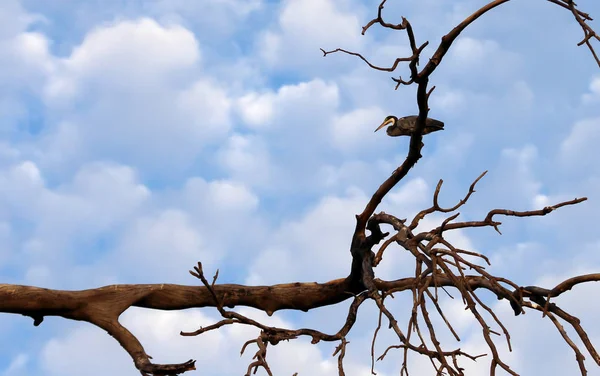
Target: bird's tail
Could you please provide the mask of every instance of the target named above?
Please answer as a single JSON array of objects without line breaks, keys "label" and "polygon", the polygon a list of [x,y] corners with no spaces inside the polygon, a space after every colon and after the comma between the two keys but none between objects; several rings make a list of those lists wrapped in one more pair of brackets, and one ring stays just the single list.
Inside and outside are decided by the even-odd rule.
[{"label": "bird's tail", "polygon": [[440,130],[444,128],[444,123],[441,121],[434,119],[428,118],[427,121],[427,125],[431,127],[440,129]]}]

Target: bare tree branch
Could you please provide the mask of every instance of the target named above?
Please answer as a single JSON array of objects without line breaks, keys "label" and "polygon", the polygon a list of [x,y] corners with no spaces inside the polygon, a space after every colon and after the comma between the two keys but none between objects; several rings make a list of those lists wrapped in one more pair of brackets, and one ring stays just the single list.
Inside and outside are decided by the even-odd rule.
[{"label": "bare tree branch", "polygon": [[[376,361],[383,360],[391,349],[403,349],[403,358],[400,373],[408,376],[408,354],[427,357],[438,375],[465,375],[459,359],[466,358],[474,361],[489,354],[468,354],[459,347],[448,349],[441,341],[429,312],[432,305],[457,342],[461,340],[452,325],[452,318],[444,313],[439,301],[438,289],[442,289],[452,298],[448,290],[456,290],[465,306],[476,320],[490,353],[490,375],[499,367],[511,375],[518,375],[501,357],[492,336],[503,337],[511,351],[510,332],[496,312],[479,297],[482,289],[509,303],[516,316],[534,309],[552,321],[560,335],[575,353],[581,374],[586,375],[585,356],[563,327],[564,322],[571,326],[596,364],[600,367],[600,357],[578,319],[550,301],[580,284],[600,281],[600,273],[576,276],[566,280],[549,289],[537,286],[521,286],[510,280],[488,272],[480,262],[491,263],[485,254],[455,247],[445,237],[448,232],[462,228],[493,227],[498,233],[501,222],[493,220],[496,215],[519,217],[544,216],[559,208],[582,203],[586,198],[577,198],[537,210],[523,211],[496,209],[489,211],[484,220],[455,222],[461,213],[455,211],[466,205],[483,173],[471,185],[466,195],[454,207],[444,208],[439,205],[439,195],[443,181],[439,181],[433,196],[433,205],[420,211],[410,222],[387,213],[375,213],[382,200],[409,172],[421,158],[422,140],[429,109],[428,102],[435,86],[428,88],[430,77],[461,32],[481,16],[510,0],[492,0],[467,17],[443,37],[435,52],[420,72],[417,68],[421,54],[428,45],[427,41],[418,46],[414,31],[409,21],[403,17],[400,24],[384,22],[382,14],[386,0],[381,0],[376,16],[363,27],[362,34],[375,25],[394,30],[406,31],[412,56],[397,58],[390,67],[376,66],[360,54],[339,48],[329,51],[321,50],[324,55],[340,52],[358,57],[375,70],[393,72],[403,61],[408,63],[411,79],[393,78],[397,86],[417,84],[416,99],[419,111],[405,160],[377,189],[357,217],[350,248],[351,262],[349,276],[324,283],[291,283],[268,286],[247,286],[231,284],[217,284],[218,270],[209,284],[200,262],[189,272],[202,282],[202,286],[187,286],[170,284],[150,285],[114,285],[82,291],[65,291],[18,285],[0,284],[0,312],[19,314],[32,317],[37,327],[47,315],[88,322],[108,332],[127,352],[142,375],[177,375],[195,369],[195,360],[177,364],[154,364],[136,337],[118,322],[118,317],[130,307],[170,310],[209,307],[215,307],[223,318],[218,322],[191,332],[181,332],[181,336],[195,336],[229,325],[238,324],[252,326],[259,330],[259,335],[248,340],[241,348],[242,355],[249,345],[258,347],[247,369],[246,376],[261,368],[269,375],[273,374],[267,359],[267,348],[303,336],[310,337],[313,345],[322,341],[339,342],[332,356],[337,356],[339,376],[345,374],[343,364],[349,335],[356,321],[359,307],[367,300],[373,300],[379,309],[379,317],[371,345],[371,370],[374,375],[376,341],[384,316],[398,343],[386,348]],[[259,309],[270,315],[279,310],[288,309],[304,311],[338,303],[353,298],[343,323],[337,333],[329,334],[310,328],[291,329],[268,326],[232,310],[236,307],[245,306]],[[393,251],[395,243],[414,258],[414,276],[388,281],[377,278],[374,270],[383,260],[384,253]],[[588,47],[600,67],[600,62],[591,43],[600,39],[588,23],[593,18],[578,9],[572,0],[547,0],[570,11],[585,34],[580,44]],[[409,290],[413,301],[405,332],[387,303],[386,298]],[[414,233],[422,219],[433,213],[448,213],[439,226],[428,231]],[[383,232],[380,226],[391,226],[394,233]],[[377,252],[372,249],[384,240]]]}]

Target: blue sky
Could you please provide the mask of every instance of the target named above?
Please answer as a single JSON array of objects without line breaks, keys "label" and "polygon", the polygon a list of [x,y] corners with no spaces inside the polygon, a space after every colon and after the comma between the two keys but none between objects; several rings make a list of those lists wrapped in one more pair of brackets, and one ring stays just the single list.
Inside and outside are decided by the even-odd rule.
[{"label": "blue sky", "polygon": [[[65,289],[86,289],[113,283],[198,283],[186,272],[201,260],[209,272],[220,268],[220,283],[266,284],[296,281],[325,281],[347,275],[350,264],[348,248],[355,217],[374,190],[405,157],[407,141],[372,132],[387,114],[406,115],[417,112],[413,86],[395,91],[389,74],[370,70],[357,59],[342,55],[323,57],[319,50],[341,47],[361,52],[383,66],[408,52],[406,34],[373,29],[361,37],[360,28],[375,14],[377,2],[353,0],[159,0],[81,1],[3,0],[0,6],[0,274],[4,282]],[[586,48],[576,46],[583,34],[568,12],[548,2],[510,2],[466,30],[430,80],[437,87],[430,101],[431,115],[446,122],[446,130],[427,136],[421,162],[386,199],[380,208],[404,218],[429,205],[438,178],[444,179],[441,201],[453,204],[484,169],[489,171],[460,217],[475,220],[497,206],[523,211],[584,195],[590,199],[582,205],[560,210],[545,218],[503,220],[502,237],[490,229],[456,232],[449,237],[458,245],[490,255],[493,274],[511,277],[519,284],[551,286],[572,275],[600,271],[600,235],[598,230],[600,174],[597,146],[600,141],[600,72]],[[105,332],[86,324],[49,317],[38,329],[25,317],[3,315],[0,327],[0,376],[138,374],[126,353]],[[203,375],[243,374],[252,355],[237,356],[242,344],[257,333],[250,328],[232,327],[194,339],[177,335],[218,320],[215,309],[166,312],[131,309],[122,316],[122,322],[133,331],[158,363],[181,362],[194,357]],[[515,351],[504,357],[521,375],[578,373],[574,355],[549,322],[532,312],[514,319],[507,302],[491,301],[511,331]],[[392,2],[385,8],[388,19],[404,15],[412,22],[419,43],[429,39],[431,45],[482,2],[427,0]],[[270,362],[275,374],[336,375],[332,344],[311,345],[304,339],[269,349]],[[349,302],[305,313],[279,312],[272,317],[247,309],[239,310],[276,326],[308,326],[336,332]],[[346,366],[349,375],[367,375],[370,366],[369,345],[377,317],[373,304],[366,304],[350,337]],[[557,302],[581,319],[593,342],[600,345],[599,303],[586,294],[596,294],[598,286],[579,286]],[[478,353],[484,349],[480,331],[457,300],[443,302],[462,338],[461,348]],[[380,278],[398,278],[412,274],[407,255],[394,248],[375,271]],[[379,375],[396,375],[400,361],[389,357],[375,368]],[[462,362],[473,375],[486,375],[489,368],[485,358],[476,363]],[[579,5],[593,16],[600,17],[600,2],[583,0]],[[430,372],[428,361],[414,357],[412,373]],[[399,296],[391,305],[402,319],[408,300]],[[390,334],[383,334],[377,352],[394,342]],[[600,375],[588,355],[588,375]],[[423,229],[437,225],[441,216],[425,221]],[[408,76],[404,66],[396,75]]]}]

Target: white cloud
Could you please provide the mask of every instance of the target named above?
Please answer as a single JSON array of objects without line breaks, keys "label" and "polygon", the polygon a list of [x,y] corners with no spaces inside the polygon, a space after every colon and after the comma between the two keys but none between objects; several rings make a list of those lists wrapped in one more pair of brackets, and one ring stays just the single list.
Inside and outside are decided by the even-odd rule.
[{"label": "white cloud", "polygon": [[386,196],[385,200],[395,205],[410,204],[413,210],[417,208],[421,204],[428,201],[431,197],[430,193],[430,189],[424,179],[420,177],[408,181],[403,184],[396,190],[391,192]]},{"label": "white cloud", "polygon": [[251,127],[259,128],[270,122],[274,112],[274,101],[273,94],[269,93],[262,95],[255,93],[248,93],[237,100],[237,108],[244,123]]},{"label": "white cloud", "polygon": [[8,0],[0,3],[0,81],[2,85],[0,89],[0,131],[5,136],[17,131],[20,124],[27,123],[34,117],[30,112],[27,96],[37,97],[45,82],[47,75],[53,71],[54,65],[49,49],[50,42],[46,36],[40,33],[26,30],[41,18],[25,12],[18,1]]},{"label": "white cloud", "polygon": [[[320,168],[322,161],[319,156],[330,143],[331,133],[328,124],[332,121],[340,99],[337,85],[317,79],[306,82],[302,82],[295,85],[284,85],[275,92],[267,92],[260,94],[249,93],[242,96],[247,101],[258,102],[261,109],[272,109],[273,112],[263,117],[264,123],[259,126],[252,124],[254,114],[249,116],[248,107],[238,104],[238,109],[256,133],[232,135],[218,153],[218,161],[223,168],[237,180],[275,192],[304,189],[315,180],[314,170]],[[273,153],[277,153],[278,157],[274,160]]]},{"label": "white cloud", "polygon": [[[522,208],[519,210],[525,210],[540,209],[535,205],[540,202],[538,197],[541,193],[543,186],[539,179],[537,172],[537,167],[539,164],[539,153],[537,147],[531,144],[527,144],[520,148],[506,148],[501,151],[501,156],[498,165],[488,177],[486,177],[481,189],[485,189],[485,194],[494,198],[493,206],[498,207]],[[505,183],[510,180],[510,184]]]},{"label": "white cloud", "polygon": [[464,109],[466,102],[465,94],[459,90],[447,90],[440,92],[436,91],[431,98],[432,107],[448,113],[453,114],[460,113]]},{"label": "white cloud", "polygon": [[529,85],[525,81],[521,80],[518,80],[512,84],[511,90],[508,94],[508,99],[513,102],[515,106],[519,106],[525,108],[530,108],[535,98],[535,97]]},{"label": "white cloud", "polygon": [[186,169],[203,147],[224,137],[230,129],[231,102],[226,89],[207,74],[199,74],[200,62],[200,47],[193,33],[178,25],[161,25],[152,19],[142,18],[134,21],[126,20],[98,27],[87,34],[80,45],[76,46],[70,55],[57,61],[57,69],[51,75],[45,88],[45,101],[59,121],[50,124],[43,134],[42,142],[34,147],[37,162],[45,167],[65,171],[77,169],[76,160],[112,159],[116,158],[129,164],[139,165],[143,173],[161,171],[165,174],[173,174]]},{"label": "white cloud", "polygon": [[270,230],[260,214],[259,207],[260,201],[258,195],[247,186],[238,181],[230,180],[222,180],[206,181],[200,178],[190,178],[182,189],[174,191],[167,197],[163,197],[164,202],[175,206],[189,214],[195,229],[199,231],[206,242],[205,247],[214,251],[222,252],[226,249],[231,249],[244,253],[250,251],[257,240]]},{"label": "white cloud", "polygon": [[231,106],[230,100],[227,95],[226,91],[214,82],[201,80],[194,83],[192,87],[181,93],[178,99],[178,106],[181,110],[181,117],[192,119],[194,127],[190,130],[192,134],[196,134],[197,138],[211,137],[213,135],[225,134],[229,129],[229,113]]},{"label": "white cloud", "polygon": [[[336,83],[326,82],[320,79],[315,79],[310,81],[292,85],[284,85],[278,91],[278,99],[284,108],[278,108],[280,117],[290,120],[289,115],[293,111],[292,115],[304,115],[307,119],[314,115],[314,111],[318,110],[322,111],[337,107],[339,103],[339,90]],[[306,113],[306,109],[310,109],[310,113]],[[284,117],[284,114],[288,116]]]},{"label": "white cloud", "polygon": [[[74,230],[85,223],[86,227],[85,231],[105,231],[133,213],[149,198],[150,192],[145,186],[138,183],[134,172],[130,167],[100,164],[90,164],[81,169],[75,176],[70,184],[58,187],[52,192],[46,192],[47,197],[42,204],[41,215],[45,218],[40,231],[56,236],[61,222],[66,226],[71,227],[68,231],[76,231],[81,234],[82,229]],[[64,221],[60,221],[60,217],[56,215],[62,212]],[[46,230],[42,230],[46,226],[51,226]],[[56,218],[52,222],[50,218]]]},{"label": "white cloud", "polygon": [[[251,284],[280,283],[291,280],[314,281],[321,281],[334,279],[349,272],[350,265],[349,244],[355,223],[354,214],[360,213],[362,204],[366,201],[366,197],[363,193],[356,190],[349,190],[344,197],[327,196],[321,199],[318,204],[314,207],[300,219],[282,224],[273,237],[270,243],[255,259],[250,269],[251,273],[247,281]],[[314,262],[328,266],[325,268],[314,268]]]},{"label": "white cloud", "polygon": [[262,34],[257,43],[258,53],[269,66],[288,69],[301,68],[306,69],[317,64],[323,56],[319,48],[330,49],[342,46],[348,49],[357,49],[361,44],[360,33],[361,27],[357,15],[361,10],[361,5],[352,1],[310,0],[287,0],[282,3],[277,27]]},{"label": "white cloud", "polygon": [[462,36],[452,46],[447,57],[448,61],[445,65],[445,69],[451,69],[453,72],[453,77],[458,78],[468,79],[467,83],[480,90],[481,86],[477,84],[484,79],[489,84],[495,83],[504,85],[507,79],[514,79],[515,75],[519,68],[523,65],[522,58],[519,54],[508,50],[495,40],[487,39],[480,39]]},{"label": "white cloud", "polygon": [[[564,341],[554,325],[546,318],[542,318],[541,312],[529,311],[526,315],[514,316],[505,302],[500,300],[495,306],[505,303],[502,307],[496,308],[511,333],[514,350],[519,359],[518,370],[523,374],[529,374],[539,372],[546,374],[552,373],[565,374],[577,374],[579,370],[572,351]],[[582,325],[587,332],[594,345],[598,345],[597,339],[600,328],[595,322],[596,314],[600,308],[596,302],[587,298],[597,286],[588,283],[576,287],[553,301],[564,310],[580,319]],[[562,264],[546,270],[546,274],[530,284],[552,289],[554,283],[581,273],[581,269],[568,264]],[[569,324],[559,319],[572,339],[576,342],[586,358],[585,362],[589,375],[598,375],[598,369],[581,343]],[[588,266],[597,272],[598,264]],[[538,351],[541,346],[545,351]]]},{"label": "white cloud", "polygon": [[[266,91],[262,93],[250,92],[243,95],[236,101],[236,108],[242,119],[248,126],[257,130],[272,127],[292,133],[308,132],[312,129],[309,126],[318,127],[323,120],[329,117],[339,104],[339,90],[336,84],[324,81],[320,79],[315,79],[310,81],[295,84],[283,85],[275,92],[271,91]],[[311,118],[318,121],[308,122]]]},{"label": "white cloud", "polygon": [[[214,321],[201,312],[195,311],[175,312],[143,311],[133,308],[123,314],[120,320],[141,342],[156,363],[181,362],[191,359],[198,359],[198,365],[212,363],[226,345],[222,334],[216,331],[197,337],[181,337],[178,332],[195,330],[200,326],[209,324]],[[139,374],[128,355],[114,339],[100,329],[86,325],[80,325],[48,341],[41,350],[40,368],[48,375],[103,375],[107,373],[113,374],[130,375]]]},{"label": "white cloud", "polygon": [[513,160],[516,162],[517,167],[523,170],[527,169],[529,164],[535,159],[536,159],[538,154],[536,146],[529,144],[520,149],[512,148],[507,148],[502,150],[502,157]]},{"label": "white cloud", "polygon": [[331,125],[331,133],[332,140],[335,146],[346,153],[355,155],[362,149],[370,148],[374,149],[379,141],[373,134],[375,128],[385,117],[385,113],[379,108],[372,107],[368,108],[361,108],[336,116]]},{"label": "white cloud", "polygon": [[[71,164],[85,153],[86,148],[85,141],[85,132],[75,123],[68,121],[62,121],[55,126],[52,134],[45,136],[35,145],[36,149],[33,153],[40,161],[40,164],[52,166],[63,166]],[[28,148],[24,147],[25,151],[29,152]]]},{"label": "white cloud", "polygon": [[591,104],[600,101],[600,75],[598,75],[593,77],[590,83],[589,88],[590,93],[586,93],[582,95],[582,102],[585,104]]},{"label": "white cloud", "polygon": [[125,270],[136,268],[134,280],[146,282],[157,282],[161,279],[156,279],[156,270],[160,269],[169,270],[172,274],[181,278],[189,279],[187,272],[200,260],[209,267],[223,255],[216,250],[207,248],[206,241],[193,224],[189,215],[179,210],[171,209],[165,209],[158,213],[136,219],[131,226],[127,229],[115,250],[110,256],[108,263]]},{"label": "white cloud", "polygon": [[457,40],[451,49],[453,57],[463,64],[481,64],[486,57],[491,53],[498,51],[500,49],[497,42],[490,40],[479,40],[468,37],[464,37]]},{"label": "white cloud", "polygon": [[[254,345],[249,345],[242,356],[230,356],[239,352],[244,342],[258,337],[258,329],[242,325],[232,325],[194,337],[181,337],[179,331],[192,331],[215,322],[219,319],[205,311],[166,312],[131,309],[124,313],[121,319],[122,323],[136,335],[156,363],[180,362],[190,359],[196,359],[198,368],[204,368],[203,372],[208,375],[238,374],[244,372],[257,349]],[[41,368],[46,375],[77,375],[83,373],[90,376],[103,375],[107,372],[114,374],[132,375],[136,373],[131,361],[115,340],[96,328],[79,325],[76,328],[51,339],[43,347],[41,353]],[[318,346],[310,344],[306,337],[282,343],[275,346],[269,346],[267,360],[274,374],[291,374],[296,372],[319,376],[325,376],[337,371],[337,359],[330,356],[329,349],[333,347],[329,342]],[[268,317],[262,312],[242,307],[238,312],[268,325],[293,329],[293,324],[276,317]],[[346,357],[345,364],[346,374],[353,376],[363,375],[368,372],[368,367],[350,357]],[[321,352],[321,347],[327,347],[328,353]]]},{"label": "white cloud", "polygon": [[154,268],[167,266],[168,274],[188,281],[187,271],[199,260],[209,267],[226,255],[224,250],[239,247],[251,249],[266,229],[261,217],[256,214],[260,200],[247,186],[233,180],[216,180],[208,182],[200,178],[190,178],[181,189],[151,194],[149,189],[138,182],[134,171],[129,167],[96,163],[87,165],[76,174],[71,182],[48,188],[38,167],[31,162],[22,162],[0,175],[1,206],[9,217],[17,216],[31,225],[29,230],[18,227],[16,233],[9,225],[0,227],[0,235],[5,251],[0,256],[24,268],[21,274],[29,284],[59,287],[74,284],[80,286],[83,279],[89,285],[120,282],[115,276],[130,274],[132,265],[136,265],[135,277],[145,282],[154,281]]},{"label": "white cloud", "polygon": [[571,166],[577,166],[578,170],[594,169],[596,165],[595,161],[588,156],[595,154],[598,145],[600,141],[600,117],[584,119],[576,122],[573,126],[569,135],[563,141],[560,146],[560,161]]},{"label": "white cloud", "polygon": [[3,12],[0,12],[0,35],[0,39],[10,37],[23,31],[34,22],[44,20],[43,16],[30,13],[27,13],[19,0],[6,0],[1,3],[0,8]]},{"label": "white cloud", "polygon": [[24,279],[27,283],[38,286],[48,286],[54,283],[56,279],[49,267],[44,265],[32,265],[27,267],[27,269],[24,275]]},{"label": "white cloud", "polygon": [[[26,275],[31,283],[61,278],[60,268],[69,268],[66,256],[72,257],[82,251],[73,248],[94,238],[115,230],[116,226],[122,225],[140,208],[150,196],[149,189],[138,183],[134,171],[127,167],[97,163],[84,166],[74,177],[72,181],[53,187],[48,187],[39,168],[32,161],[23,161],[0,172],[0,190],[1,194],[0,207],[10,216],[30,224],[24,228],[20,226],[11,231],[10,237],[19,242],[21,246],[13,248],[8,256],[11,257],[11,265],[19,265],[27,268]],[[59,264],[63,266],[48,269]]]},{"label": "white cloud", "polygon": [[0,263],[5,263],[9,256],[14,253],[15,241],[13,231],[13,227],[9,221],[5,220],[0,220],[0,244],[4,245],[0,249]]},{"label": "white cloud", "polygon": [[217,39],[226,38],[238,31],[240,27],[244,24],[245,19],[254,13],[258,12],[264,8],[264,4],[263,0],[207,0],[199,2],[192,2],[185,0],[158,0],[148,3],[144,3],[143,7],[152,14],[162,19],[166,19],[180,23],[185,23],[200,28],[200,37],[207,39]]},{"label": "white cloud", "polygon": [[20,375],[22,370],[26,367],[30,360],[28,355],[24,353],[19,353],[10,363],[6,370],[2,374],[3,376],[7,376]]},{"label": "white cloud", "polygon": [[315,183],[319,189],[327,191],[332,190],[336,192],[342,191],[349,186],[355,186],[363,190],[372,189],[375,185],[373,182],[379,181],[387,176],[396,167],[390,163],[381,159],[372,161],[356,160],[347,160],[338,165],[330,164],[323,164],[318,168],[316,176]]},{"label": "white cloud", "polygon": [[[324,281],[334,279],[349,272],[350,264],[349,246],[355,224],[355,214],[360,213],[368,201],[368,197],[361,190],[349,187],[343,196],[325,196],[300,219],[283,223],[277,230],[271,241],[255,259],[248,280],[249,284],[260,284],[282,282],[291,280],[314,281]],[[378,209],[401,216],[410,216],[417,212],[428,198],[427,186],[422,179],[418,178],[407,182],[391,193]],[[383,279],[391,274],[397,275],[400,262],[406,258],[394,250],[390,250],[385,258],[385,262],[376,271]],[[457,246],[469,246],[463,234]],[[313,267],[315,261],[327,267],[322,269]],[[451,240],[461,235],[457,232],[451,235]]]},{"label": "white cloud", "polygon": [[[149,85],[155,80],[160,81],[176,71],[193,67],[200,59],[200,52],[198,44],[193,34],[181,26],[175,25],[163,27],[153,20],[143,18],[136,21],[123,21],[98,28],[88,33],[82,43],[73,50],[70,56],[62,61],[62,73],[58,78],[73,81],[70,86],[80,86],[84,82],[89,85],[100,87],[108,83],[110,90],[132,86]],[[54,100],[58,97],[63,100],[70,100],[75,93],[61,92],[57,86],[51,84],[47,92],[49,100]]]},{"label": "white cloud", "polygon": [[254,136],[244,136],[237,134],[233,134],[222,148],[218,156],[219,161],[229,174],[236,179],[251,185],[255,185],[263,187],[272,182],[272,171],[274,167],[271,164],[270,156],[264,141],[262,138]]},{"label": "white cloud", "polygon": [[7,40],[1,42],[0,47],[7,56],[3,58],[10,61],[4,61],[4,63],[11,69],[3,71],[1,77],[9,82],[21,80],[29,83],[35,85],[31,77],[28,77],[29,74],[37,74],[37,79],[43,75],[52,73],[54,66],[50,55],[49,48],[50,42],[45,35],[37,32],[23,32],[16,35],[11,39]]},{"label": "white cloud", "polygon": [[203,210],[211,210],[205,206],[209,204],[215,209],[229,213],[236,211],[250,212],[256,209],[258,205],[258,197],[244,185],[234,181],[219,180],[208,183],[199,178],[192,178],[186,183],[185,194],[190,206],[194,201],[203,203]]},{"label": "white cloud", "polygon": [[[472,149],[475,144],[476,138],[474,134],[463,128],[456,131],[445,138],[445,142],[438,144],[434,155],[431,159],[427,161],[428,167],[431,166],[433,171],[437,172],[439,165],[439,161],[453,161],[448,164],[450,165],[459,166],[467,160]],[[460,124],[450,124],[451,127],[456,126],[460,127]]]}]

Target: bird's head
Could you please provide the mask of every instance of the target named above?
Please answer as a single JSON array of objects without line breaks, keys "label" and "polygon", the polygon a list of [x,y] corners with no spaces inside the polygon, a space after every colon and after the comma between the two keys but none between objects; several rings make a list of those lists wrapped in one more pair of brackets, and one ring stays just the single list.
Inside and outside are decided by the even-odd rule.
[{"label": "bird's head", "polygon": [[382,124],[378,126],[378,128],[374,131],[376,132],[387,125],[396,125],[398,118],[392,115],[390,115],[385,118]]}]

